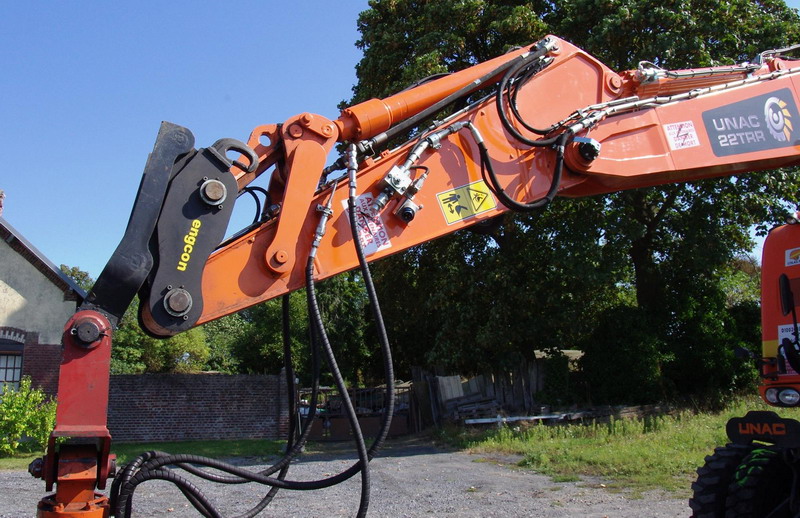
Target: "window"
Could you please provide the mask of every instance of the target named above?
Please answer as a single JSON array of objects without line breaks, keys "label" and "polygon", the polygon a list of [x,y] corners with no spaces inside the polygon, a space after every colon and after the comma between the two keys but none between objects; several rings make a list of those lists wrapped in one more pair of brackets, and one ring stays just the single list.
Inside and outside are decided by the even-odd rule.
[{"label": "window", "polygon": [[10,385],[13,390],[18,390],[22,371],[22,355],[16,354],[0,354],[0,386]]}]

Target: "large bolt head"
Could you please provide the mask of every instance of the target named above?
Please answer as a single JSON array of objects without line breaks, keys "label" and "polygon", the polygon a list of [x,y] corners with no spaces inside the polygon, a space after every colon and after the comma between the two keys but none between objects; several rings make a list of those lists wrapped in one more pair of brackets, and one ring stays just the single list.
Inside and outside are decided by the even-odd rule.
[{"label": "large bolt head", "polygon": [[220,180],[214,179],[208,179],[200,186],[200,195],[204,202],[210,205],[217,206],[223,203],[227,195],[227,190],[224,184]]},{"label": "large bolt head", "polygon": [[80,345],[85,346],[89,346],[95,343],[102,336],[102,331],[97,322],[92,319],[84,318],[75,323],[71,330],[72,335],[76,338]]},{"label": "large bolt head", "polygon": [[191,295],[187,290],[180,288],[171,289],[165,296],[164,301],[164,306],[166,310],[170,315],[178,317],[184,316],[191,310],[192,304],[192,299]]}]

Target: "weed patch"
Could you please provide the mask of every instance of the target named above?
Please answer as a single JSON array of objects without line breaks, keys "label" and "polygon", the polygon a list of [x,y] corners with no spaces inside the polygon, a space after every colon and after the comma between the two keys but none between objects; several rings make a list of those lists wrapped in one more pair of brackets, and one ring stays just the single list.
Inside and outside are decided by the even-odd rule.
[{"label": "weed patch", "polygon": [[732,417],[744,415],[748,410],[773,410],[785,417],[800,419],[800,409],[779,409],[768,407],[755,397],[736,401],[723,411],[714,413],[700,413],[686,410],[674,414],[634,419],[613,419],[603,422],[562,425],[535,424],[528,426],[505,427],[488,431],[461,429],[449,433],[449,442],[469,451],[484,455],[499,454],[523,456],[519,466],[551,476],[554,481],[574,481],[583,476],[600,477],[637,494],[652,489],[661,489],[686,497],[696,471],[715,447],[726,444],[725,423]]}]

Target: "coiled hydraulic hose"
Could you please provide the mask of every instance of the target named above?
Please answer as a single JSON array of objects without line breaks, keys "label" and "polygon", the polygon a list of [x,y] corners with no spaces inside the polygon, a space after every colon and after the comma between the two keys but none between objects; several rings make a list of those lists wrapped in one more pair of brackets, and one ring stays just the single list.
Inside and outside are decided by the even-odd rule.
[{"label": "coiled hydraulic hose", "polygon": [[518,108],[517,100],[520,89],[537,73],[541,70],[542,63],[530,63],[517,73],[509,71],[509,77],[511,77],[511,85],[506,88],[502,85],[498,88],[498,92],[505,92],[509,108],[517,121],[527,130],[540,135],[546,135],[551,133],[560,127],[561,123],[556,123],[547,128],[541,129],[535,127],[529,124],[521,115]]},{"label": "coiled hydraulic hose", "polygon": [[376,439],[369,453],[371,459],[380,449],[388,434],[394,412],[395,394],[395,388],[392,353],[377,294],[366,257],[359,236],[357,226],[356,193],[357,184],[356,179],[357,166],[356,157],[356,146],[351,144],[347,149],[349,185],[348,206],[350,225],[355,247],[377,331],[382,354],[387,391],[385,397],[385,407],[384,416]]},{"label": "coiled hydraulic hose", "polygon": [[319,341],[326,356],[328,366],[341,397],[344,409],[351,427],[359,459],[357,466],[361,474],[361,492],[360,503],[357,515],[360,518],[365,516],[369,505],[370,482],[369,459],[360,424],[351,400],[343,377],[339,368],[327,334],[317,300],[314,276],[314,261],[320,241],[324,234],[328,218],[332,215],[331,207],[336,186],[334,184],[327,206],[320,209],[322,213],[306,266],[306,290],[310,324]]}]

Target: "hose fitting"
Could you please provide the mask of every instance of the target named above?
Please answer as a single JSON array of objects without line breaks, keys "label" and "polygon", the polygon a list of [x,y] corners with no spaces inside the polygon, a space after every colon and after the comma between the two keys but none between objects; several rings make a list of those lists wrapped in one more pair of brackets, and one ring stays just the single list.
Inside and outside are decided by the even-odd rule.
[{"label": "hose fitting", "polygon": [[320,220],[315,230],[314,238],[309,255],[312,258],[314,258],[321,241],[325,234],[328,221],[333,214],[332,205],[337,184],[335,182],[332,186],[330,195],[325,206],[317,204],[316,211],[321,213]]}]

